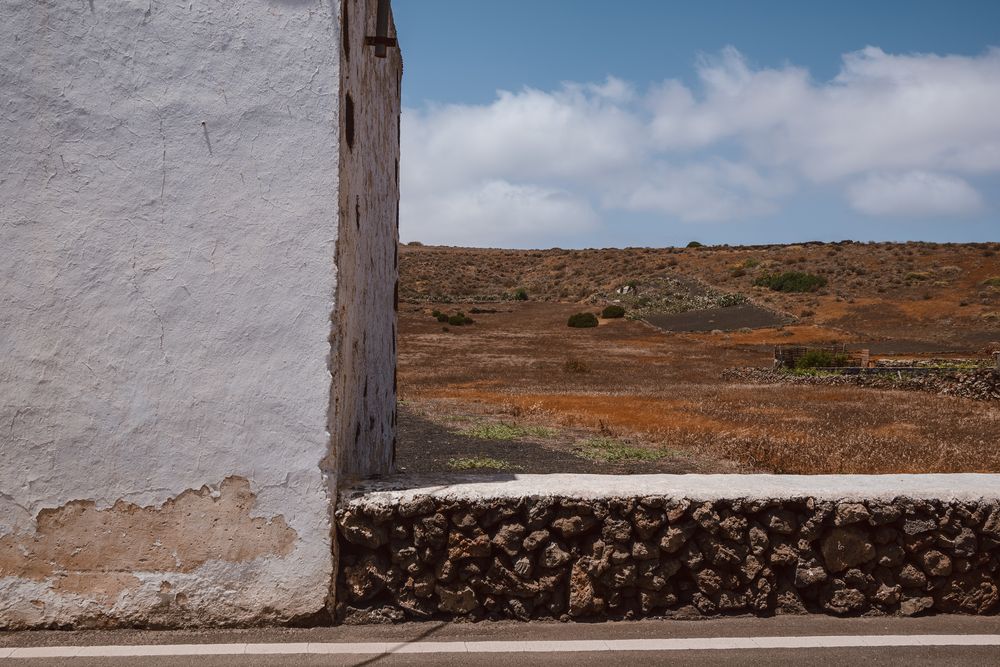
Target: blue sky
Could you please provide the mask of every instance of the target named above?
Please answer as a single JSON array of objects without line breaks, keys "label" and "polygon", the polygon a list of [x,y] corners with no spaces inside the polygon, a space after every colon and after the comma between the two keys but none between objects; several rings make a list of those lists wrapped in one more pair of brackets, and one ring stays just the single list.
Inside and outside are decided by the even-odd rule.
[{"label": "blue sky", "polygon": [[695,239],[712,243],[790,242],[817,239],[976,241],[1000,239],[1000,2],[659,2],[395,0],[393,8],[405,60],[401,232],[404,241],[514,247],[663,246]]}]

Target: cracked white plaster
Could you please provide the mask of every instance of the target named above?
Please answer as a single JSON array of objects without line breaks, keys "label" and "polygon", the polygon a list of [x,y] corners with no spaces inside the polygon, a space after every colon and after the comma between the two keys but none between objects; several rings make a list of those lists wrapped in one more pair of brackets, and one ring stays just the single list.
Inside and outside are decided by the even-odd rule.
[{"label": "cracked white plaster", "polygon": [[[136,571],[142,585],[122,593],[110,606],[89,594],[54,593],[53,582],[13,577],[0,578],[0,626],[74,623],[99,616],[108,622],[223,623],[285,620],[324,608],[332,574],[330,527],[331,477],[322,467],[330,452],[330,338],[341,324],[335,319],[341,161],[341,9],[339,0],[254,0],[166,2],[13,0],[4,3],[0,33],[0,458],[0,535],[33,535],[39,511],[61,508],[72,501],[92,501],[98,511],[122,502],[156,507],[184,492],[235,477],[248,480],[254,499],[251,517],[281,517],[298,536],[290,555],[260,557],[250,562],[206,564],[193,572],[168,575],[184,590],[185,605],[165,605],[155,587],[161,574]],[[397,87],[372,95],[399,95]],[[394,238],[394,225],[378,239]]]}]

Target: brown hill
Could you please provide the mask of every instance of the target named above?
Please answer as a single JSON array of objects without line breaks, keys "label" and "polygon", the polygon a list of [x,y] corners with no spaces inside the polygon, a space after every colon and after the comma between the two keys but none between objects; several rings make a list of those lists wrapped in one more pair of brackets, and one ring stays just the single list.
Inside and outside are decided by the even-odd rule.
[{"label": "brown hill", "polygon": [[[469,303],[511,300],[520,287],[531,300],[599,305],[621,301],[635,317],[739,304],[747,301],[803,323],[838,329],[869,341],[901,340],[913,342],[912,349],[919,352],[921,340],[931,348],[958,348],[976,350],[1000,338],[1000,243],[966,244],[909,243],[861,243],[847,242],[739,247],[511,250],[405,245],[400,248],[400,297],[404,302]],[[806,273],[824,278],[826,285],[811,292],[785,294],[756,284],[762,277],[786,272]]]}]

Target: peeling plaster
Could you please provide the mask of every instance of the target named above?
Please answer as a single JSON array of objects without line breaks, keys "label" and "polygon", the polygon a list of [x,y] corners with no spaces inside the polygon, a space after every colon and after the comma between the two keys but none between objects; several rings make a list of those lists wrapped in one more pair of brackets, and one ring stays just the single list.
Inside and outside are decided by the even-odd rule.
[{"label": "peeling plaster", "polygon": [[298,536],[281,515],[268,519],[250,517],[250,510],[255,500],[247,479],[232,477],[223,481],[216,491],[206,485],[197,490],[188,490],[158,506],[143,507],[121,500],[109,509],[96,509],[94,501],[73,501],[59,508],[43,510],[37,515],[35,533],[26,535],[8,535],[0,539],[0,577],[17,576],[41,581],[55,577],[61,578],[56,586],[78,591],[105,590],[103,585],[80,585],[88,576],[103,582],[133,571],[164,572],[190,572],[211,560],[239,562],[266,556],[286,557],[291,553]]}]

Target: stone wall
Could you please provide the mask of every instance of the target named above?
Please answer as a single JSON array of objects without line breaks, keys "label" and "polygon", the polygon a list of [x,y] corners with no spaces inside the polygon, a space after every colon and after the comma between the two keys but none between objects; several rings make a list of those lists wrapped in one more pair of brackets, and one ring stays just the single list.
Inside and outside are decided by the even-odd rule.
[{"label": "stone wall", "polygon": [[721,376],[726,382],[760,384],[788,384],[822,386],[855,386],[886,390],[922,391],[983,401],[1000,401],[1000,370],[987,368],[959,371],[945,371],[921,374],[901,372],[897,375],[889,374],[842,374],[802,375],[780,370],[747,367],[726,369]]},{"label": "stone wall", "polygon": [[369,484],[344,495],[336,516],[341,552],[337,613],[342,620],[362,622],[428,619],[634,618],[644,616],[709,616],[719,614],[825,613],[839,615],[945,613],[989,614],[998,611],[1000,560],[1000,475],[846,476],[528,476],[492,483],[439,480],[400,492]]}]

